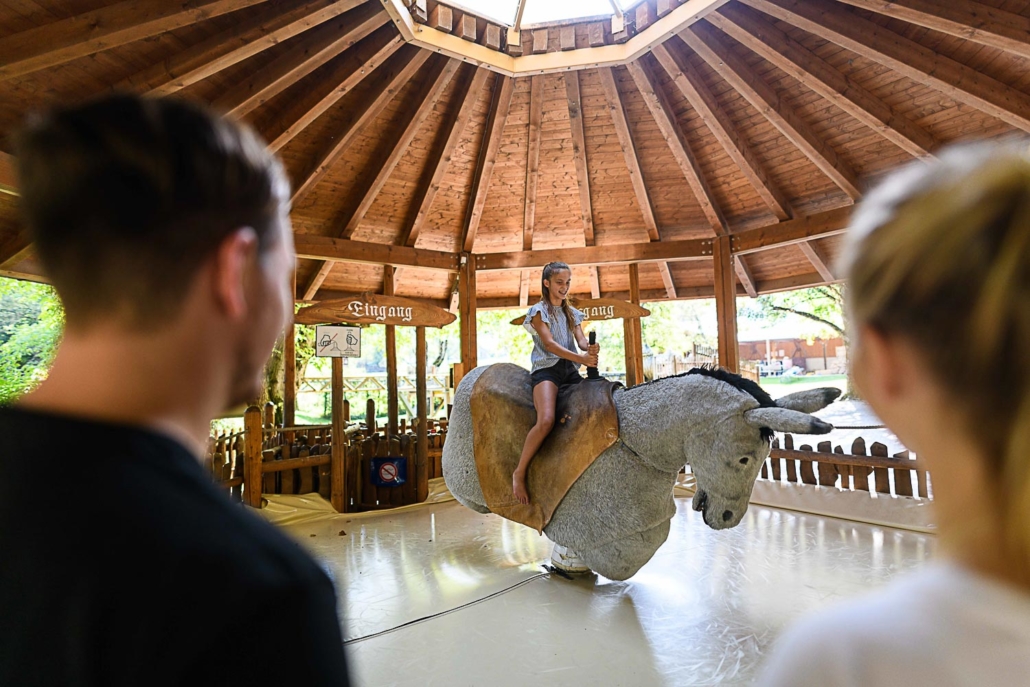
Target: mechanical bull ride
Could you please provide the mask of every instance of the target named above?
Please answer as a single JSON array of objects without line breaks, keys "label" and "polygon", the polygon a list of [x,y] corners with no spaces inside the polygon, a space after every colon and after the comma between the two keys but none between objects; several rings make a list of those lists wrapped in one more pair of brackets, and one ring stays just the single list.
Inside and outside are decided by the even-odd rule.
[{"label": "mechanical bull ride", "polygon": [[685,374],[626,388],[601,380],[588,380],[562,390],[558,400],[554,427],[527,472],[531,504],[522,507],[511,494],[511,475],[535,415],[529,371],[509,363],[476,368],[463,378],[457,389],[442,458],[443,475],[451,492],[464,506],[482,513],[493,512],[543,531],[556,544],[552,560],[566,570],[592,570],[613,580],[624,580],[634,575],[666,540],[675,511],[673,488],[680,469],[688,462],[698,484],[692,506],[712,529],[734,528],[745,514],[754,483],[769,453],[773,431],[807,434],[827,434],[833,426],[809,414],[833,402],[841,393],[835,387],[794,393],[775,401],[755,383],[723,370],[696,368]]}]

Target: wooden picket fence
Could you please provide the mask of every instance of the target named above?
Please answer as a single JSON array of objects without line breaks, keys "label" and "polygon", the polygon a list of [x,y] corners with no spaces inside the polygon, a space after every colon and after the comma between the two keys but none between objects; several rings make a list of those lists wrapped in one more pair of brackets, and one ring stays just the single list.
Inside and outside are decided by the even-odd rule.
[{"label": "wooden picket fence", "polygon": [[[388,438],[376,421],[374,401],[368,400],[365,423],[349,423],[349,403],[339,425],[342,440],[338,443],[334,441],[332,424],[285,427],[274,424],[274,406],[268,403],[264,409],[250,408],[244,416],[245,431],[211,437],[206,464],[218,487],[227,491],[231,498],[256,508],[262,507],[262,493],[289,494],[317,493],[330,501],[338,512],[352,512],[409,505],[425,498],[426,485],[418,485],[417,444],[415,423],[400,422],[400,433]],[[404,460],[407,477],[405,484],[390,487],[376,486],[372,479],[372,457],[396,457]],[[427,471],[429,479],[442,476],[441,457],[448,421],[427,421],[428,436]]]},{"label": "wooden picket fence", "polygon": [[814,449],[808,443],[795,448],[793,435],[785,434],[781,445],[779,437],[774,439],[770,456],[762,467],[760,479],[775,481],[829,487],[834,486],[841,490],[928,499],[932,499],[932,479],[924,465],[905,450],[890,456],[886,445],[875,441],[867,448],[865,439],[859,437],[854,440],[847,454],[840,445],[834,446],[829,441],[819,442]]}]

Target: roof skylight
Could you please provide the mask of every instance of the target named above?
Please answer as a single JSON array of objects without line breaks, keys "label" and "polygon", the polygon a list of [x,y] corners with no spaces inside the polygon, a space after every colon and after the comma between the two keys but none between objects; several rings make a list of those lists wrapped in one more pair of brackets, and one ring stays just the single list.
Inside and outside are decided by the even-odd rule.
[{"label": "roof skylight", "polygon": [[[610,16],[614,13],[611,0],[524,0],[525,5],[520,26],[530,26],[535,24],[560,21],[573,21],[590,17]],[[455,0],[452,4],[468,10],[488,20],[493,20],[508,26],[514,26],[519,4],[519,0]],[[616,5],[624,11],[638,4],[642,0],[615,0]]]}]

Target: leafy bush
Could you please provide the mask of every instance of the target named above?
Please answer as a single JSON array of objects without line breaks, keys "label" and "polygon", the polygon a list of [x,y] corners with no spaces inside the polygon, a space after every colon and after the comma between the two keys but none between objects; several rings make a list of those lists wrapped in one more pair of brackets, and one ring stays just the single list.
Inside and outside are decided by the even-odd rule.
[{"label": "leafy bush", "polygon": [[4,278],[0,278],[0,404],[10,403],[45,379],[64,326],[64,314],[59,300],[50,286]]}]

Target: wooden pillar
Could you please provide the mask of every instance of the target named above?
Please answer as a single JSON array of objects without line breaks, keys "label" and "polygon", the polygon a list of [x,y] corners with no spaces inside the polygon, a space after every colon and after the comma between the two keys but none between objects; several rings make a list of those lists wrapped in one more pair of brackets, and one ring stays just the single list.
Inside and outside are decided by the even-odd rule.
[{"label": "wooden pillar", "polygon": [[244,503],[255,508],[261,508],[262,474],[261,470],[262,458],[263,434],[262,413],[260,407],[252,405],[245,410],[244,419],[245,436],[244,451]]},{"label": "wooden pillar", "polygon": [[330,498],[333,508],[338,512],[344,512],[345,508],[344,497],[346,480],[345,469],[345,433],[346,425],[343,395],[343,358],[333,357],[331,361],[331,394],[332,406],[331,410],[332,430],[331,459],[331,483]]},{"label": "wooden pillar", "polygon": [[417,412],[418,422],[416,442],[416,456],[414,470],[414,478],[416,482],[416,502],[422,502],[428,498],[428,421],[427,398],[427,365],[426,334],[424,326],[418,326],[416,330],[416,372]]},{"label": "wooden pillar", "polygon": [[718,349],[719,365],[734,373],[739,372],[739,348],[737,332],[736,289],[736,279],[729,236],[720,236],[713,239],[714,282],[718,329]]},{"label": "wooden pillar", "polygon": [[[387,372],[387,388],[388,402],[387,413],[388,419],[387,436],[394,436],[398,434],[398,420],[399,416],[398,397],[398,374],[396,344],[396,328],[392,325],[386,325],[385,348]],[[384,268],[384,296],[394,296],[394,267],[387,264]]]},{"label": "wooden pillar", "polygon": [[461,359],[464,374],[468,373],[478,365],[476,313],[477,309],[476,298],[476,269],[473,255],[465,253],[462,257],[463,262],[460,268],[459,277],[459,308],[461,343]]},{"label": "wooden pillar", "polygon": [[[296,391],[296,331],[295,324],[292,313],[285,334],[283,353],[284,377],[283,425],[287,427],[295,427]],[[296,273],[294,272],[292,279],[291,293],[296,294]]]},{"label": "wooden pillar", "polygon": [[[631,386],[642,383],[643,378],[642,330],[640,318],[624,318],[624,329],[626,376],[626,385]],[[639,305],[640,301],[639,276],[639,269],[636,263],[629,265],[629,272],[630,300],[634,303]]]}]

